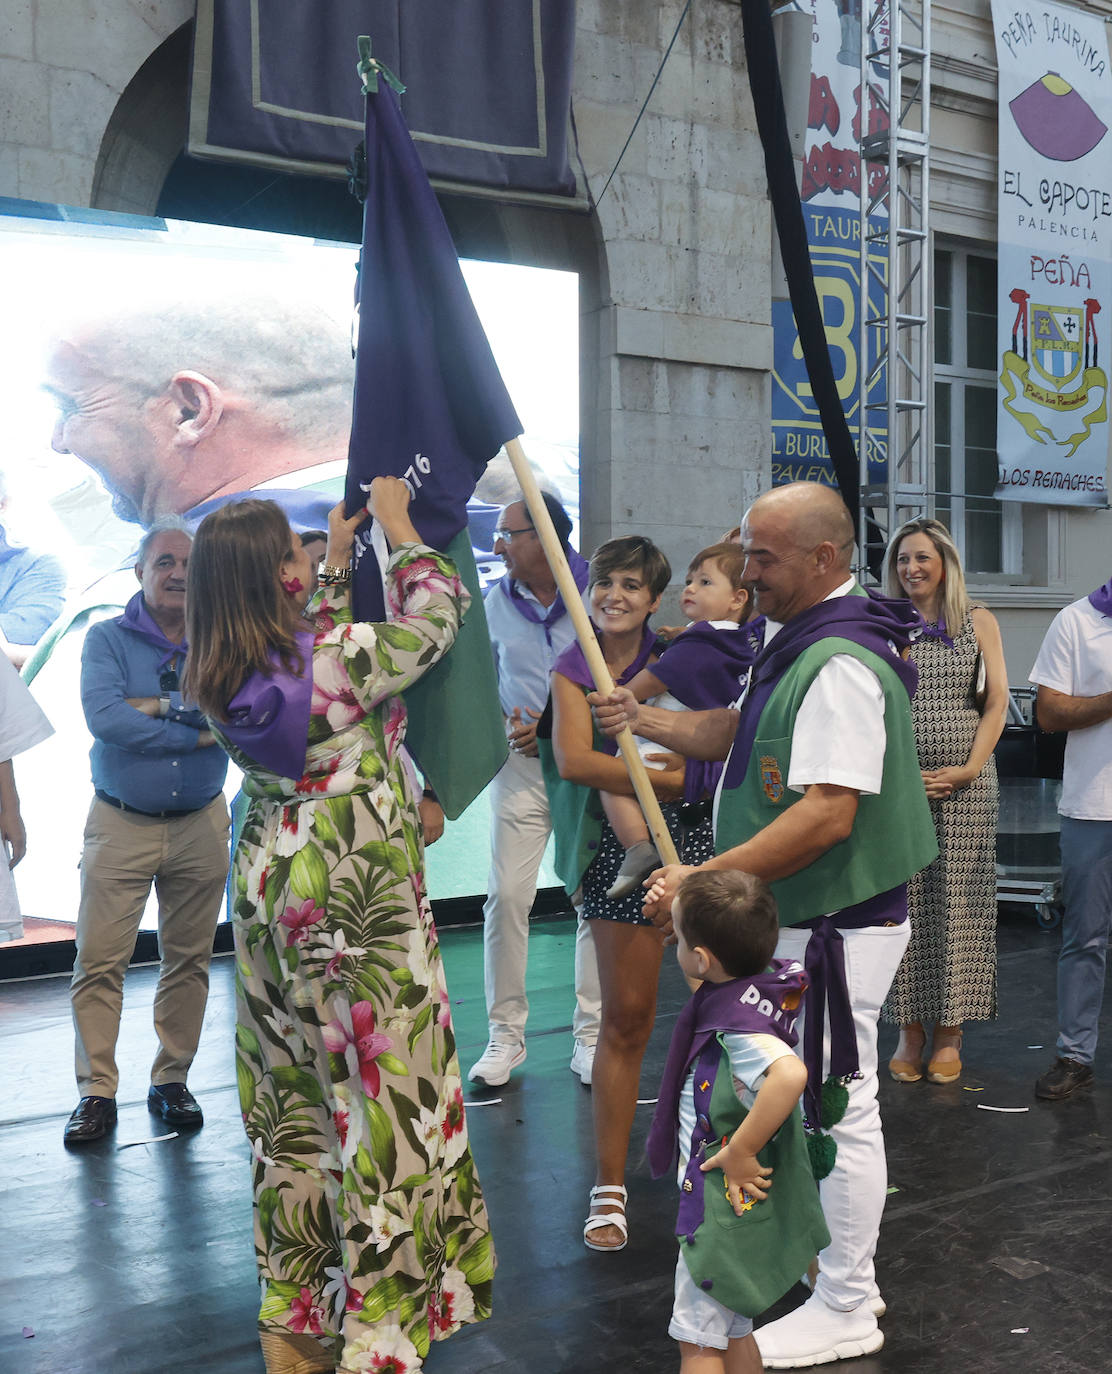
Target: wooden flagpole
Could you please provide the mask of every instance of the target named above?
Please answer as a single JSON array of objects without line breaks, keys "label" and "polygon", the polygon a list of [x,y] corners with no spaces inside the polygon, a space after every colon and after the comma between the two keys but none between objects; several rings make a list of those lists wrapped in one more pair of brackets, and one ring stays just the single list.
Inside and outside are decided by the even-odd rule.
[{"label": "wooden flagpole", "polygon": [[[530,464],[517,437],[506,441],[505,447],[558,588],[570,616],[597,690],[605,696],[614,690],[614,685],[564,552]],[[616,738],[637,798],[662,861],[667,864],[679,863],[679,859],[645,766],[630,730],[627,726]]]}]

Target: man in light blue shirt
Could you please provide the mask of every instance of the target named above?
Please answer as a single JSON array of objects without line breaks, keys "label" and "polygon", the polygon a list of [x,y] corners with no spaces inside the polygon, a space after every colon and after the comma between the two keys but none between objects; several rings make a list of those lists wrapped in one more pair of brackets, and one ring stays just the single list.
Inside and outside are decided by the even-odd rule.
[{"label": "man in light blue shirt", "polygon": [[[552,826],[536,743],[536,727],[549,696],[549,674],[557,657],[576,637],[524,500],[517,500],[502,508],[495,532],[494,551],[503,559],[507,574],[486,593],[485,608],[497,668],[500,699],[510,742],[510,755],[491,785],[491,866],[484,912],[484,969],[490,1040],[481,1058],[470,1068],[469,1078],[492,1087],[503,1085],[526,1057],[525,1034],[528,1006],[525,989],[529,914],[535,896],[538,872]],[[590,1084],[599,1015],[598,970],[588,924],[580,921],[577,933],[575,963],[576,1008],[573,1018],[574,1049],[570,1066],[586,1086]],[[580,587],[586,584],[586,562],[567,545],[572,523],[558,500],[546,492],[543,497]]]},{"label": "man in light blue shirt", "polygon": [[119,617],[92,626],[82,652],[81,700],[94,741],[90,755],[95,794],[85,831],[71,998],[76,1037],[76,1068],[80,1099],[63,1132],[66,1146],[80,1146],[101,1138],[115,1124],[118,1077],[115,1055],[126,972],[152,882],[158,894],[161,965],[153,1015],[160,1048],[152,1067],[148,1109],[175,1126],[200,1127],[204,1117],[185,1080],[197,1048],[207,999],[209,959],[229,862],[228,813],[222,790],[228,763],[199,711],[183,709],[178,681],[185,652],[185,579],[192,539],[176,520],[154,525],[141,542],[135,571],[141,587]]}]

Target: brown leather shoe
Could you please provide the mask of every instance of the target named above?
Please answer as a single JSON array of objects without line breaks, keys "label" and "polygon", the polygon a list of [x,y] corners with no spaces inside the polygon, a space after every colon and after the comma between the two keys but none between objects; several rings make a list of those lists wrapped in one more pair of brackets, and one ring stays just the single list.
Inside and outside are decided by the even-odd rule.
[{"label": "brown leather shoe", "polygon": [[77,1146],[93,1142],[105,1136],[109,1129],[115,1126],[117,1119],[117,1107],[114,1099],[97,1096],[86,1096],[81,1098],[68,1120],[64,1129],[63,1139],[66,1146]]}]

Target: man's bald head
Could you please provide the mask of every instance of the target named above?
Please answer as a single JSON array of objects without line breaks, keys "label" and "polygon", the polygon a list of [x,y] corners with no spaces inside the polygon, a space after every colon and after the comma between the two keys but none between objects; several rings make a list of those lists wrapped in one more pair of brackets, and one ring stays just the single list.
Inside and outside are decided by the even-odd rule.
[{"label": "man's bald head", "polygon": [[855,531],[848,511],[837,491],[817,483],[795,483],[773,489],[756,500],[746,513],[741,526],[741,544],[748,558],[742,575],[753,583],[757,609],[774,621],[784,622],[819,603],[849,577]]},{"label": "man's bald head", "polygon": [[849,570],[855,538],[854,524],[842,496],[833,488],[816,482],[797,482],[778,487],[764,494],[753,503],[749,514],[764,513],[774,514],[787,523],[799,547],[809,549],[824,543],[832,544],[837,556],[837,566]]}]

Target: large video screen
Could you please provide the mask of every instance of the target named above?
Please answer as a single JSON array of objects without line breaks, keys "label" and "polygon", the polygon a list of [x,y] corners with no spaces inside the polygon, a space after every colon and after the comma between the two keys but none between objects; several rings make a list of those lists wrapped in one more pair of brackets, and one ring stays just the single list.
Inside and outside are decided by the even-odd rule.
[{"label": "large video screen", "polygon": [[[15,763],[29,850],[15,875],[24,916],[71,923],[76,917],[83,827],[92,795],[87,731],[79,695],[81,644],[88,624],[119,612],[137,588],[133,557],[144,527],[164,515],[196,516],[209,500],[236,491],[296,490],[304,495],[302,528],[317,525],[342,492],[350,411],[356,246],[269,233],[60,208],[47,212],[9,202],[0,222],[4,309],[0,340],[0,391],[9,421],[0,470],[0,632],[57,732]],[[523,426],[525,452],[578,521],[578,305],[575,273],[463,260],[464,274]],[[485,884],[485,809],[480,803],[428,855],[433,897],[481,893]],[[471,529],[482,577],[489,582],[502,572],[489,547],[494,513],[513,488],[504,463],[494,463],[480,487]],[[227,360],[228,382],[216,400],[190,368],[198,340]],[[88,356],[97,358],[96,375],[88,375]]]}]

